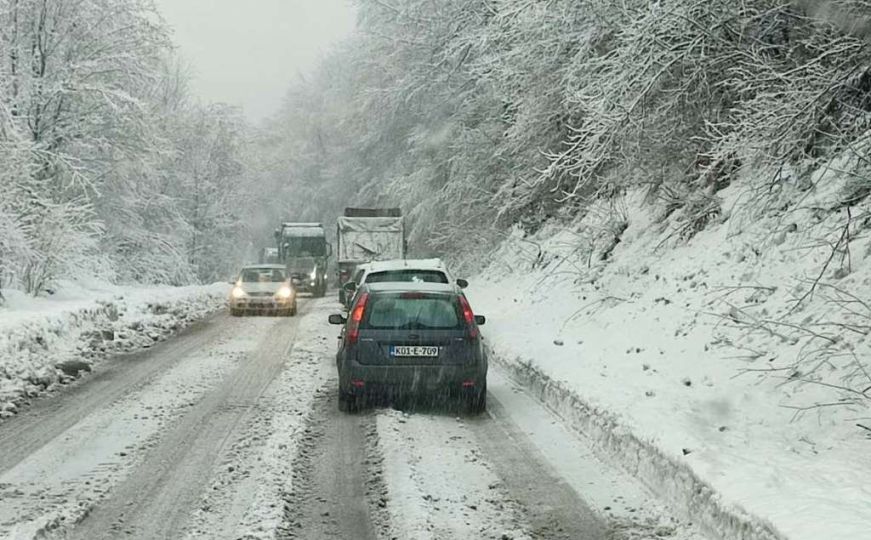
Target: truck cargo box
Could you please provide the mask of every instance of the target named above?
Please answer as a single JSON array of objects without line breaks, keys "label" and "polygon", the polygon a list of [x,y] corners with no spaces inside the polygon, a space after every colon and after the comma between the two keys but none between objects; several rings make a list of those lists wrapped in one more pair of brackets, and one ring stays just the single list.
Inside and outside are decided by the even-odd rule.
[{"label": "truck cargo box", "polygon": [[400,259],[405,257],[405,242],[404,223],[402,217],[360,217],[340,216],[337,221],[337,236],[338,240],[337,259],[339,263],[354,263],[367,262],[375,260]]}]

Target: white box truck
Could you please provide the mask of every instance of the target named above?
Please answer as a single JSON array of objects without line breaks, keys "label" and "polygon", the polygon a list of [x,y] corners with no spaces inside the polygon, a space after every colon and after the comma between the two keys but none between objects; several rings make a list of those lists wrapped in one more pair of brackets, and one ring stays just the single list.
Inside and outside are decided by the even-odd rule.
[{"label": "white box truck", "polygon": [[406,254],[406,243],[404,223],[400,208],[345,208],[344,214],[337,219],[337,245],[336,254],[340,295],[344,284],[353,274],[354,268],[359,264],[375,261],[397,259],[404,259]]}]

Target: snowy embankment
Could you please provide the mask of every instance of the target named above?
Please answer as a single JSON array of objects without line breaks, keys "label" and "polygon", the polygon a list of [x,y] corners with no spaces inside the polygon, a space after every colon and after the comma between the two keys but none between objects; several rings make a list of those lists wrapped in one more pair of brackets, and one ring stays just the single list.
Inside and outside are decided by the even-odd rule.
[{"label": "snowy embankment", "polygon": [[32,298],[15,291],[4,291],[6,302],[0,309],[0,418],[13,415],[23,400],[33,397],[55,386],[69,381],[90,370],[93,363],[110,354],[137,351],[151,346],[223,306],[228,286],[220,283],[204,286],[172,287],[119,287],[102,284],[85,287],[66,282],[51,298]]},{"label": "snowy embankment", "polygon": [[[476,311],[489,317],[486,332],[493,362],[503,365],[573,427],[594,441],[602,455],[627,469],[713,535],[723,538],[812,540],[865,538],[871,525],[871,460],[863,459],[869,452],[869,348],[871,268],[864,222],[854,222],[842,233],[850,213],[833,203],[844,184],[828,178],[829,193],[809,192],[795,209],[747,215],[737,213],[745,194],[735,185],[720,193],[726,211],[686,243],[667,240],[680,217],[656,215],[638,192],[625,197],[622,208],[604,206],[571,228],[549,227],[526,239],[517,231],[503,243],[493,261],[467,291]],[[834,253],[831,246],[846,234],[852,242]],[[615,211],[627,226],[612,227]],[[602,232],[616,230],[618,242]],[[853,217],[868,210],[852,207]]]}]

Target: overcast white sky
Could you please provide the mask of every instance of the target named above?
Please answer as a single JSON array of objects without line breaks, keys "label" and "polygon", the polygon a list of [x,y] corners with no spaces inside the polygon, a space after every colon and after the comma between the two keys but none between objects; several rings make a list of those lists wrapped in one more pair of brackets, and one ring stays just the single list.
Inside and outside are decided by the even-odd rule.
[{"label": "overcast white sky", "polygon": [[193,68],[192,91],[205,101],[219,101],[242,106],[248,119],[259,121],[277,109],[290,84],[300,73],[307,74],[331,45],[350,34],[354,26],[355,12],[349,0],[155,0],[159,10],[174,30],[174,40],[182,55]]}]

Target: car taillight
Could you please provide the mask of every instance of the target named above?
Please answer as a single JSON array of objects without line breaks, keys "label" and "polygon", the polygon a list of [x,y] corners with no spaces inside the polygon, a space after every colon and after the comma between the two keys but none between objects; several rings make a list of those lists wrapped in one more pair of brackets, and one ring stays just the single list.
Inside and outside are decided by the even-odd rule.
[{"label": "car taillight", "polygon": [[369,293],[362,293],[358,301],[353,308],[349,322],[348,333],[348,342],[352,344],[357,342],[359,337],[359,327],[364,315],[367,302],[369,298]]},{"label": "car taillight", "polygon": [[478,337],[478,329],[474,319],[474,315],[469,303],[464,294],[459,296],[460,305],[462,309],[465,322],[469,331],[469,339],[475,339]]}]

